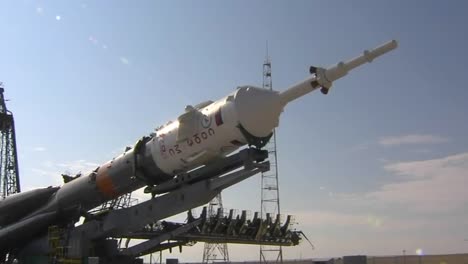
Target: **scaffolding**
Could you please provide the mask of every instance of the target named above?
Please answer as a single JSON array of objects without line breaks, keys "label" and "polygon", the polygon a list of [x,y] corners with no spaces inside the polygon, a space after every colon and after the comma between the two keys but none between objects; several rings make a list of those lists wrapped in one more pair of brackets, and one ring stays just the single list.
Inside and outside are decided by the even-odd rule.
[{"label": "scaffolding", "polygon": [[20,184],[18,170],[18,161],[17,154],[15,130],[13,114],[9,111],[8,111],[5,103],[3,82],[0,82],[0,139],[1,143],[0,150],[0,189],[1,197],[4,198],[9,195],[20,192]]},{"label": "scaffolding", "polygon": [[[204,245],[203,258],[202,263],[224,262],[229,262],[229,256],[228,247],[226,243],[205,243]],[[218,219],[224,217],[223,206],[221,193],[219,193],[214,199],[210,201],[208,209],[208,216],[212,217],[213,216],[217,216]]]},{"label": "scaffolding", "polygon": [[[128,193],[120,196],[112,200],[108,201],[104,203],[99,207],[98,206],[97,212],[105,211],[110,210],[114,210],[128,208],[137,203],[138,203],[138,199],[132,198],[132,193]],[[97,211],[93,211],[93,213],[95,212]]]},{"label": "scaffolding", "polygon": [[69,247],[63,246],[65,239],[66,241],[65,234],[65,230],[55,225],[49,226],[48,231],[48,241],[49,247],[51,251],[49,255],[49,263],[72,264],[80,264],[82,263],[81,259],[75,259],[68,256]]},{"label": "scaffolding", "polygon": [[[278,170],[277,158],[276,135],[276,130],[273,130],[273,135],[268,143],[265,147],[268,153],[270,164],[270,171],[262,172],[261,179],[261,216],[262,220],[269,218],[271,216],[277,216],[277,220],[281,218],[280,211],[280,198],[279,193]],[[282,246],[270,246],[260,245],[260,263],[282,263],[283,261]],[[272,85],[272,78],[271,61],[268,52],[268,43],[267,43],[265,60],[263,64],[263,88],[266,89],[273,90]]]}]

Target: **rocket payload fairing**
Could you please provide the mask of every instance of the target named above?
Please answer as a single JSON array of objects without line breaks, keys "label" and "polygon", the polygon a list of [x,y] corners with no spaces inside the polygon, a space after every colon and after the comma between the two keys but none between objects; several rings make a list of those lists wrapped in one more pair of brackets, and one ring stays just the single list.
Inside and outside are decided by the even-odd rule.
[{"label": "rocket payload fairing", "polygon": [[[279,125],[279,117],[286,105],[296,99],[317,89],[326,95],[334,82],[347,74],[351,70],[396,48],[398,43],[394,40],[371,50],[365,51],[362,55],[348,61],[339,63],[328,68],[311,67],[309,77],[281,92],[268,90],[252,86],[239,87],[232,93],[214,102],[208,101],[195,106],[187,106],[184,113],[175,120],[159,128],[152,134],[139,140],[134,147],[86,175],[72,180],[59,188],[47,189],[33,193],[22,193],[0,202],[0,213],[15,205],[29,209],[19,211],[9,217],[0,217],[0,248],[28,238],[52,224],[67,218],[65,214],[73,216],[89,210],[107,201],[145,186],[149,186],[148,191],[180,174],[210,163],[231,153],[241,147],[247,145],[262,148],[270,139],[273,129]],[[40,199],[30,199],[35,195]],[[27,233],[20,231],[27,229]]]}]

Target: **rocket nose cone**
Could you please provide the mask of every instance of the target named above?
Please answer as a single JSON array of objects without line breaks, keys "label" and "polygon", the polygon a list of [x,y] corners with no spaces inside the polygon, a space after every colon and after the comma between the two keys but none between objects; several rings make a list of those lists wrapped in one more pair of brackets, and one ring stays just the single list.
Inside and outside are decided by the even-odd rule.
[{"label": "rocket nose cone", "polygon": [[279,117],[283,108],[278,92],[261,88],[249,86],[245,86],[238,89],[235,95],[234,101],[238,115],[239,122],[251,135],[258,137],[265,137],[269,135],[275,127],[277,127],[279,123]]}]

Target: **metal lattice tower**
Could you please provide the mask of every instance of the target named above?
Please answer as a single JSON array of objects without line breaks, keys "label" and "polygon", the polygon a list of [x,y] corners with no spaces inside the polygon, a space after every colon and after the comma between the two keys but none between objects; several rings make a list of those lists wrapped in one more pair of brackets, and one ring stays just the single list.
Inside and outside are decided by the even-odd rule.
[{"label": "metal lattice tower", "polygon": [[[202,263],[224,262],[229,262],[229,256],[228,247],[226,243],[205,243],[204,245],[203,258]],[[210,201],[208,209],[208,214],[207,219],[213,218],[213,216],[217,215],[219,209],[223,213],[223,206],[221,193],[219,193],[214,199]]]},{"label": "metal lattice tower", "polygon": [[[262,173],[261,178],[261,216],[262,220],[266,219],[266,215],[270,214],[271,217],[275,217],[280,214],[280,198],[279,193],[278,170],[277,156],[276,139],[276,130],[273,130],[273,135],[265,148],[269,152],[270,170]],[[260,263],[283,263],[282,246],[260,246]],[[267,52],[263,67],[263,88],[272,90],[272,78],[271,61],[268,52],[268,42],[267,45]]]},{"label": "metal lattice tower", "polygon": [[15,130],[13,114],[9,111],[8,111],[5,103],[3,82],[0,82],[0,137],[1,142],[0,151],[0,189],[1,197],[4,198],[11,194],[20,192],[20,185],[18,169],[18,165]]}]

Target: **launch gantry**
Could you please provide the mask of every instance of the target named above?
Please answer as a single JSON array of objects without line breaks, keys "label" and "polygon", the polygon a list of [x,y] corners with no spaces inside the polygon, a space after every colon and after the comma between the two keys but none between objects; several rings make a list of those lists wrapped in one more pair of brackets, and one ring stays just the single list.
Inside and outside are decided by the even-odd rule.
[{"label": "launch gantry", "polygon": [[0,189],[1,197],[4,198],[9,195],[20,192],[20,183],[18,169],[18,161],[17,154],[15,130],[13,114],[9,111],[8,111],[5,103],[3,82],[0,82],[0,138],[1,142],[0,151]]}]

